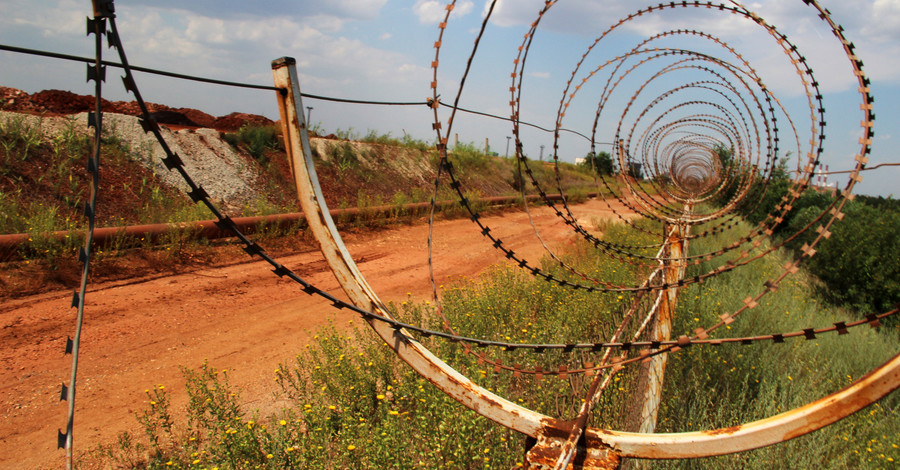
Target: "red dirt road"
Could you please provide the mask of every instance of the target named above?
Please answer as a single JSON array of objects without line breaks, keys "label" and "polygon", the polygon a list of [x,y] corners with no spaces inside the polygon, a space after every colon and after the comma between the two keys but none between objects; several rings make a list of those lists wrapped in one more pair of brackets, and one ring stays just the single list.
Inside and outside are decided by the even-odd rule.
[{"label": "red dirt road", "polygon": [[[247,410],[259,409],[261,416],[275,409],[273,371],[302,348],[318,328],[332,321],[344,328],[356,315],[334,309],[328,302],[304,294],[296,283],[275,276],[263,261],[250,261],[233,266],[196,270],[187,274],[94,284],[88,289],[76,398],[75,447],[78,453],[112,442],[120,431],[139,429],[133,414],[145,407],[144,389],[163,383],[171,392],[173,411],[185,403],[180,366],[196,367],[206,358],[213,367],[228,370],[230,382],[239,387]],[[72,357],[63,355],[66,337],[73,334],[75,312],[71,305],[72,289],[2,301],[0,314],[0,469],[63,468],[66,452],[56,449],[57,430],[65,427],[66,402],[59,401],[60,383],[68,383]],[[381,231],[347,240],[348,247],[369,282],[384,300],[430,297],[426,248],[428,227],[424,224]],[[506,261],[467,219],[440,221],[435,228],[435,265],[438,283],[478,274],[492,265]],[[517,253],[536,263],[544,253],[523,212],[510,212],[482,219]],[[278,259],[312,283],[333,293],[338,286],[320,253],[311,251]],[[542,236],[549,245],[558,249],[574,242],[576,235],[546,208],[531,208]],[[604,201],[589,201],[575,210],[588,229],[593,218],[615,217]]]}]

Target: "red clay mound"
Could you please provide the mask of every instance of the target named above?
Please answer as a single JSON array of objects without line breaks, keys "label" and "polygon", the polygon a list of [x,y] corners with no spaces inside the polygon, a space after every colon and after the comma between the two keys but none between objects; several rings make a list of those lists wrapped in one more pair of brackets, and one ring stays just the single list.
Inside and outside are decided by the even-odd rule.
[{"label": "red clay mound", "polygon": [[[0,110],[42,114],[65,115],[93,111],[95,101],[93,96],[81,95],[61,90],[45,90],[31,95],[15,88],[0,87]],[[216,117],[198,110],[189,108],[173,108],[162,104],[147,103],[148,109],[159,123],[181,126],[213,128],[222,131],[234,131],[245,125],[270,125],[274,122],[264,116],[242,113],[232,113],[226,116]],[[140,114],[140,109],[135,101],[128,102],[120,101],[113,102],[102,100],[102,111],[136,116]]]},{"label": "red clay mound", "polygon": [[270,125],[274,124],[274,122],[263,116],[241,113],[232,113],[228,115],[216,118],[214,126],[209,126],[222,131],[234,131],[246,125],[252,125],[257,126]]},{"label": "red clay mound", "polygon": [[[30,100],[35,108],[56,114],[73,114],[81,112],[93,110],[95,106],[95,100],[92,96],[78,95],[67,91],[57,90],[45,90],[36,93],[30,96]],[[111,102],[104,100],[102,102],[107,111],[112,111]]]}]

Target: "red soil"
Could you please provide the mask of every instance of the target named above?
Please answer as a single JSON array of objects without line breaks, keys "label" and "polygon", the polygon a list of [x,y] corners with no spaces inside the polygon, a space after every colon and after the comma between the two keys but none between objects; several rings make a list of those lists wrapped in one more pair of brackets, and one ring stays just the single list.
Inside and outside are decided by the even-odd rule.
[{"label": "red soil", "polygon": [[[248,410],[259,409],[262,416],[281,405],[272,395],[275,390],[272,371],[299,352],[318,328],[331,322],[343,328],[364,323],[347,311],[336,311],[327,301],[304,294],[295,283],[273,275],[269,266],[257,260],[224,266],[199,268],[186,273],[144,276],[138,271],[132,279],[105,280],[96,274],[87,294],[77,390],[75,432],[76,450],[82,452],[113,442],[121,431],[140,432],[134,413],[147,407],[144,390],[163,383],[172,393],[172,410],[183,409],[186,399],[180,366],[196,367],[205,360],[218,369],[228,369],[229,381],[242,389],[241,399]],[[62,468],[66,452],[56,449],[57,429],[65,428],[66,402],[59,402],[60,384],[69,382],[71,355],[63,355],[66,338],[73,334],[72,289],[61,289],[4,301],[0,308],[0,469]],[[428,299],[431,291],[426,260],[427,224],[350,236],[348,247],[370,284],[383,300]],[[435,230],[435,275],[438,284],[478,275],[493,264],[507,262],[467,218],[437,222]],[[527,216],[521,211],[483,217],[508,247],[536,264],[544,252],[529,226]],[[280,257],[280,261],[316,285],[334,294],[340,291],[327,265],[317,250]],[[531,209],[542,236],[551,246],[561,248],[574,242],[575,234],[545,207]],[[574,208],[581,219],[615,217],[605,202],[593,200]],[[233,258],[239,251],[235,246],[224,256]],[[619,213],[626,212],[616,203]]]},{"label": "red soil", "polygon": [[[60,90],[46,90],[31,94],[12,88],[0,87],[0,109],[8,111],[26,112],[36,114],[65,115],[93,111],[95,106],[94,97]],[[223,131],[234,131],[245,125],[270,125],[274,122],[263,116],[235,112],[225,116],[216,117],[195,109],[185,108],[174,108],[161,104],[147,103],[148,109],[159,123],[178,126],[211,128]],[[126,102],[102,100],[102,111],[129,115],[140,116],[140,109],[135,101]]]}]

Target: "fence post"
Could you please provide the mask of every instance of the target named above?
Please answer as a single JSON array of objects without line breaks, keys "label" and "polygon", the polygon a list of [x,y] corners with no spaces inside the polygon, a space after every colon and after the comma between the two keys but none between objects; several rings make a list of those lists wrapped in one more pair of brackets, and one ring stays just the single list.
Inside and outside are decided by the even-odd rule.
[{"label": "fence post", "polygon": [[323,246],[322,251],[347,295],[365,309],[372,310],[373,306],[370,300],[371,288],[364,282],[346,247],[340,239],[334,222],[327,207],[316,173],[309,142],[295,59],[290,57],[283,57],[272,61],[273,78],[275,86],[279,88],[278,99],[285,148],[290,164],[299,202],[310,229],[317,238],[328,240],[328,249]]},{"label": "fence post", "polygon": [[[649,434],[655,432],[662,393],[668,354],[654,356],[641,368],[638,389],[644,391],[639,403],[640,409],[633,409],[633,417],[637,422],[636,432]],[[683,278],[687,262],[683,259],[687,248],[686,238],[691,227],[677,222],[672,225],[667,225],[664,229],[666,248],[662,251],[663,282],[670,285],[678,282]],[[663,290],[651,337],[655,341],[667,341],[671,340],[672,322],[674,316],[679,288],[674,285]],[[640,461],[630,460],[622,467],[630,469],[644,467]],[[693,205],[687,204],[684,208],[684,216],[691,213]]]},{"label": "fence post", "polygon": [[286,91],[278,93],[286,149],[293,162],[293,170],[300,203],[309,226],[339,283],[353,304],[377,317],[381,317],[384,321],[365,316],[375,332],[406,362],[421,375],[456,400],[491,420],[527,435],[537,436],[551,419],[508,400],[480,386],[455,370],[411,337],[402,329],[386,320],[392,320],[389,311],[368,284],[344,245],[324,202],[309,149],[294,58],[282,58],[272,62],[275,86]]},{"label": "fence post", "polygon": [[[640,416],[641,420],[638,432],[643,433],[653,433],[655,429],[668,354],[661,354],[652,357],[649,361],[647,387]],[[684,270],[682,262],[678,259],[683,257],[684,239],[681,226],[675,223],[666,233],[668,247],[663,254],[663,279],[666,284],[676,283],[681,279]],[[652,335],[653,341],[669,341],[671,337],[672,322],[677,301],[678,287],[667,287],[663,293],[663,298],[659,305],[657,316]]]}]

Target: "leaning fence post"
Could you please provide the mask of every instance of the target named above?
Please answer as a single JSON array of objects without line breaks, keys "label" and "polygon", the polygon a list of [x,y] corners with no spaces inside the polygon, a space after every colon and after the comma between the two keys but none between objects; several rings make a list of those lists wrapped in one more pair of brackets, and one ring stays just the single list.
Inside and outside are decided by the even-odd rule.
[{"label": "leaning fence post", "polygon": [[273,78],[275,86],[279,88],[278,99],[285,149],[290,163],[299,202],[309,227],[313,234],[320,242],[323,254],[328,261],[347,295],[359,306],[371,311],[374,306],[369,298],[375,294],[363,279],[339,235],[324,198],[316,173],[311,151],[296,67],[296,59],[289,57],[283,57],[272,61]]},{"label": "leaning fence post", "polygon": [[[306,140],[306,148],[308,148],[308,133],[300,131],[306,129],[307,124],[302,111],[302,100],[299,89],[299,79],[296,73],[296,59],[289,57],[283,57],[272,61],[273,78],[278,91],[277,101],[279,108],[283,137],[287,159],[291,169],[291,176],[295,177],[294,168],[294,158],[303,158],[304,153],[303,141]],[[296,150],[292,151],[292,145],[297,145]],[[300,151],[300,156],[294,156]]]}]

